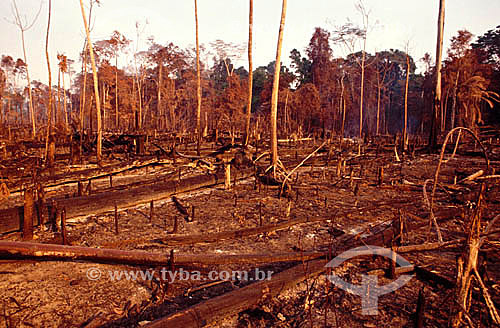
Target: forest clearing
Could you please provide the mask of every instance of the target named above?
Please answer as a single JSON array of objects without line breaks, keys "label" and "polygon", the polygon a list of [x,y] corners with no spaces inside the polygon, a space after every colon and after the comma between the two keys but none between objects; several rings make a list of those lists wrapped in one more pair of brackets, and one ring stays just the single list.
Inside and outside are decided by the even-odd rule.
[{"label": "forest clearing", "polygon": [[[78,58],[72,59],[61,49],[53,62],[51,25],[59,19],[51,1],[32,1],[28,7],[21,1],[9,0],[11,24],[20,34],[8,40],[22,45],[23,59],[2,54],[0,74],[0,327],[500,327],[500,25],[477,36],[463,28],[454,33],[445,47],[445,0],[435,0],[437,35],[435,59],[427,52],[421,59],[413,59],[411,39],[406,40],[404,49],[369,51],[368,44],[378,28],[368,2],[356,1],[354,11],[360,21],[314,28],[303,54],[296,47],[286,56],[287,28],[293,29],[295,2],[279,1],[274,49],[265,50],[276,57],[266,65],[253,62],[261,32],[253,17],[261,14],[261,2],[234,5],[245,12],[246,43],[201,40],[206,3],[194,0],[187,25],[193,25],[192,43],[185,48],[144,35],[149,23],[135,22],[135,40],[115,30],[107,37],[97,36],[98,13],[110,0],[75,0],[82,38]],[[30,79],[30,70],[39,67],[27,61],[25,35],[43,27],[47,80]]]}]

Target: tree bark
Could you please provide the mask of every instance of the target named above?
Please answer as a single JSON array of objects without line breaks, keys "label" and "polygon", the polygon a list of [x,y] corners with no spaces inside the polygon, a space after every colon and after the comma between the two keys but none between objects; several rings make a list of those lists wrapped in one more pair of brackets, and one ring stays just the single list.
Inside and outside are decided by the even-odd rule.
[{"label": "tree bark", "polygon": [[90,38],[90,32],[88,26],[85,12],[82,0],[79,0],[80,4],[82,16],[86,33],[88,46],[90,54],[92,69],[93,71],[94,89],[96,103],[97,115],[97,161],[101,163],[102,151],[102,136],[101,115],[101,111],[99,95],[98,82],[97,71],[95,61],[94,53],[91,39]]},{"label": "tree bark", "polygon": [[282,0],[282,11],[279,32],[276,55],[274,78],[273,85],[271,103],[271,147],[272,157],[273,175],[276,176],[276,169],[278,160],[277,137],[277,113],[278,95],[279,89],[280,67],[280,62],[281,56],[283,35],[285,23],[286,12],[287,4],[287,0]]},{"label": "tree bark", "polygon": [[247,145],[249,141],[250,129],[251,110],[252,104],[253,79],[253,67],[252,52],[253,30],[253,0],[249,0],[249,28],[248,51],[249,72],[248,81],[248,96],[246,117],[245,136],[244,141],[244,145]]}]

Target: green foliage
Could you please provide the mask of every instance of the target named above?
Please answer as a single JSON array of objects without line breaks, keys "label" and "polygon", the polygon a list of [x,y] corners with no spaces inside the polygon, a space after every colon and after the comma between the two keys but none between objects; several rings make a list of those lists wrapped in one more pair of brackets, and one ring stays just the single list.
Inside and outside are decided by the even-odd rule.
[{"label": "green foliage", "polygon": [[488,31],[483,35],[478,38],[476,42],[472,44],[472,48],[482,50],[486,55],[486,62],[495,66],[497,70],[500,69],[500,25],[493,29]]},{"label": "green foliage", "polygon": [[293,49],[290,54],[290,58],[292,62],[290,67],[293,69],[299,86],[303,85],[312,81],[312,63],[308,58],[302,57],[300,52],[296,49]]}]

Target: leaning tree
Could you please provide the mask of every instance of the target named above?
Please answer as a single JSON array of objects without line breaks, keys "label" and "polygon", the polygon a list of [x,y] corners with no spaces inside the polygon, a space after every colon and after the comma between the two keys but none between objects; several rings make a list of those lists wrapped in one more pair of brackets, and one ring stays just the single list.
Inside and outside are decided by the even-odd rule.
[{"label": "leaning tree", "polygon": [[277,136],[277,111],[278,95],[279,85],[280,71],[281,67],[280,64],[283,37],[285,22],[287,4],[287,0],[283,0],[282,5],[282,11],[278,39],[275,64],[273,85],[271,101],[271,142],[272,162],[273,172],[274,178],[276,175],[276,169],[278,161]]},{"label": "leaning tree", "polygon": [[100,163],[102,155],[102,137],[101,114],[100,101],[99,94],[98,79],[95,59],[93,47],[91,39],[83,2],[83,0],[79,0],[80,4],[83,21],[86,33],[87,40],[87,44],[89,51],[90,55],[93,74],[94,86],[95,99],[97,112],[97,162]]}]

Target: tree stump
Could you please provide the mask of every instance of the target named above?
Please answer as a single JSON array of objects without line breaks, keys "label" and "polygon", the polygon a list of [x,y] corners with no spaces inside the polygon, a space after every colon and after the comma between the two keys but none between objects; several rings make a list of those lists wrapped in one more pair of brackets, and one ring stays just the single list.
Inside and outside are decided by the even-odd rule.
[{"label": "tree stump", "polygon": [[24,205],[23,228],[23,241],[29,240],[33,240],[33,221],[34,199],[34,190],[30,188],[25,190],[24,195]]}]

